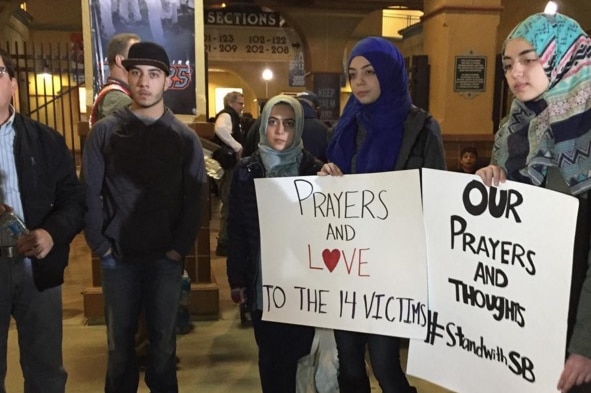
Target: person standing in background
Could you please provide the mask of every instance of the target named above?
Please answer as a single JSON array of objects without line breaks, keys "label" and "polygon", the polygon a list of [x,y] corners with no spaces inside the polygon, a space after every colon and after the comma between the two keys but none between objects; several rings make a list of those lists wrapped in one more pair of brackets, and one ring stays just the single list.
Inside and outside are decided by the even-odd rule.
[{"label": "person standing in background", "polygon": [[[340,176],[344,174],[371,173],[420,168],[445,169],[445,157],[438,123],[426,112],[412,105],[408,88],[408,77],[403,56],[392,43],[382,37],[368,37],[358,42],[352,49],[348,64],[348,74],[352,93],[345,107],[327,151],[328,163],[323,166],[318,175]],[[400,339],[396,337],[341,330],[335,330],[335,340],[337,345],[339,365],[339,388],[341,393],[370,393],[370,385],[365,364],[366,345],[369,353],[372,368],[381,388],[384,393],[416,393],[416,389],[410,386],[400,364]]]},{"label": "person standing in background", "polygon": [[181,288],[184,258],[191,249],[204,215],[207,187],[203,151],[197,135],[187,126],[178,120],[164,104],[163,95],[169,84],[170,61],[164,48],[152,42],[140,42],[131,46],[128,58],[121,63],[127,69],[132,101],[131,106],[119,109],[93,126],[85,145],[82,170],[89,209],[86,219],[85,237],[92,251],[100,257],[108,340],[108,361],[105,385],[105,393],[137,393],[139,370],[134,348],[134,339],[140,311],[144,309],[150,344],[145,379],[151,392],[178,393],[176,369],[176,320]]},{"label": "person standing in background", "polygon": [[11,103],[17,87],[17,76],[14,62],[7,52],[0,49],[0,213],[10,210],[24,222],[29,231],[17,238],[10,237],[4,229],[0,230],[0,352],[0,392],[5,393],[4,382],[7,370],[7,339],[11,315],[16,322],[22,372],[24,377],[24,391],[30,393],[64,393],[67,377],[62,358],[62,285],[69,256],[70,243],[83,227],[86,209],[84,191],[78,180],[72,156],[65,143],[63,136],[51,128],[17,113]]},{"label": "person standing in background", "polygon": [[244,136],[246,136],[247,131],[249,130],[252,125],[256,120],[251,112],[243,112],[243,113],[240,119],[241,125],[241,130]]},{"label": "person standing in background", "polygon": [[130,106],[131,102],[130,93],[127,78],[127,72],[121,62],[127,58],[130,46],[135,43],[140,41],[140,37],[136,34],[130,33],[121,33],[113,36],[108,45],[107,52],[107,60],[109,67],[109,75],[106,83],[99,92],[92,107],[89,123],[90,127],[97,121],[112,113],[117,108]]},{"label": "person standing in background", "polygon": [[[497,186],[506,180],[516,181],[570,194],[580,199],[573,255],[571,288],[568,321],[566,362],[556,388],[563,393],[591,393],[591,266],[589,262],[591,247],[591,156],[589,150],[591,139],[591,39],[575,20],[560,14],[538,13],[527,18],[516,26],[503,43],[503,68],[507,83],[514,96],[509,115],[496,134],[490,165],[476,172],[487,186]],[[540,229],[552,231],[552,227]]]},{"label": "person standing in background", "polygon": [[478,152],[476,148],[471,146],[462,148],[460,155],[459,162],[458,161],[459,166],[456,170],[456,172],[472,174],[475,174],[478,169],[480,168]]},{"label": "person standing in background", "polygon": [[[229,147],[234,151],[237,160],[241,159],[243,148],[243,141],[244,137],[242,132],[240,119],[244,108],[244,95],[236,90],[227,94],[224,98],[224,108],[216,116],[214,127],[215,136],[213,141],[221,146],[225,145]],[[233,174],[233,167],[225,167],[223,177],[217,181],[218,191],[221,203],[219,233],[216,250],[216,256],[227,256],[227,238],[228,196]]]}]

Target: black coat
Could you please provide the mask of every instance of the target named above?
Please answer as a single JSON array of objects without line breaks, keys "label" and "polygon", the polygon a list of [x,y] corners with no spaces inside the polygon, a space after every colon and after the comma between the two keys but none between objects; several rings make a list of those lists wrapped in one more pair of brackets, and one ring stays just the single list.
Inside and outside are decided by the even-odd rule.
[{"label": "black coat", "polygon": [[15,135],[15,159],[25,223],[29,229],[44,228],[51,236],[55,245],[43,260],[32,258],[33,276],[36,287],[41,290],[57,286],[63,284],[63,273],[68,263],[69,245],[76,234],[83,228],[86,209],[84,192],[76,174],[73,158],[66,145],[62,136],[54,130],[40,123],[16,113],[14,123]]}]

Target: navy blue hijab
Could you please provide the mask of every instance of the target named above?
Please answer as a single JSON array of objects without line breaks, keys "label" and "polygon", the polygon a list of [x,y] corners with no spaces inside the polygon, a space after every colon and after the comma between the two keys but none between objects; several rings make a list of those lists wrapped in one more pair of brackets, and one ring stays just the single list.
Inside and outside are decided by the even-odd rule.
[{"label": "navy blue hijab", "polygon": [[[349,58],[348,66],[354,57],[362,56],[368,60],[374,68],[380,85],[381,94],[377,100],[370,104],[361,104],[352,93],[337,124],[334,135],[328,147],[327,154],[328,160],[336,164],[344,173],[369,173],[389,171],[393,170],[400,150],[404,130],[403,126],[411,106],[411,101],[408,89],[408,78],[403,57],[396,47],[389,41],[380,37],[368,37],[358,42],[353,48]],[[357,136],[358,122],[366,131],[366,135],[357,152]],[[356,168],[351,168],[353,156],[357,153]]]}]

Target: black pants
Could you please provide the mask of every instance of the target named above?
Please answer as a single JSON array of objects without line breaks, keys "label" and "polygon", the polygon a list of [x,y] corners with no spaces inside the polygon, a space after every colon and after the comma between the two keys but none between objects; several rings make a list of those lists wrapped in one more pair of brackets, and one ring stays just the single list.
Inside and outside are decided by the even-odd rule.
[{"label": "black pants", "polygon": [[310,352],[315,330],[313,327],[265,321],[261,320],[262,311],[256,309],[252,314],[252,321],[256,340],[259,350],[259,372],[263,393],[296,393],[296,376],[298,360]]},{"label": "black pants", "polygon": [[365,351],[367,345],[374,374],[381,388],[384,393],[412,393],[417,391],[410,386],[401,367],[399,354],[400,338],[394,337],[347,331],[335,330],[335,338],[338,350],[339,368],[339,385],[340,393],[370,393],[370,385],[365,366]]}]

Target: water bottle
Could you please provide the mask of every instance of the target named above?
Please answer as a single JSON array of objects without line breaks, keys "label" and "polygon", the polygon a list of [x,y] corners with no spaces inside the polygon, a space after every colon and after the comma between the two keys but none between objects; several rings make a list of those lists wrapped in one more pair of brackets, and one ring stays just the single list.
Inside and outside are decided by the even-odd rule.
[{"label": "water bottle", "polygon": [[191,281],[187,271],[185,269],[181,280],[181,290],[177,314],[176,329],[176,334],[187,334],[194,328],[190,320],[190,301]]},{"label": "water bottle", "polygon": [[12,211],[6,211],[0,215],[0,227],[8,234],[12,237],[16,239],[25,234],[28,233],[28,229],[22,220]]}]

